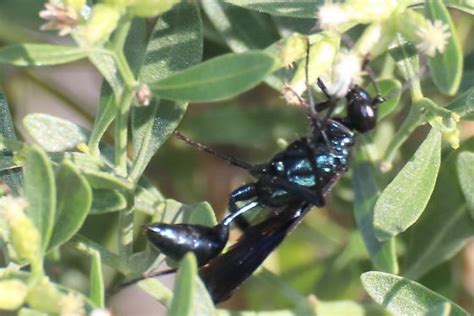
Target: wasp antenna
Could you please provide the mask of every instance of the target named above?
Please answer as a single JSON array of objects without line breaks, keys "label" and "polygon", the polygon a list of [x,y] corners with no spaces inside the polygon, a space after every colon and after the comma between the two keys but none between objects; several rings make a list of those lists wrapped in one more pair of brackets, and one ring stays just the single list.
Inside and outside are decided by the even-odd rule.
[{"label": "wasp antenna", "polygon": [[175,129],[174,133],[178,139],[179,139],[195,147],[199,150],[208,154],[212,155],[229,162],[230,164],[241,168],[247,170],[251,170],[254,166],[246,162],[236,159],[237,158],[227,156],[222,154],[215,151],[209,147],[200,143],[194,141],[180,132],[176,130]]}]

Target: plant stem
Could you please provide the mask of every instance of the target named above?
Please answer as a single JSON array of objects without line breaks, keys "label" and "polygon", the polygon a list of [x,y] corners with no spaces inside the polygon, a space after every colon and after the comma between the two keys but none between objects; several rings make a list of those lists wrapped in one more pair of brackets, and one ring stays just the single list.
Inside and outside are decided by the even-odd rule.
[{"label": "plant stem", "polygon": [[127,151],[128,129],[128,122],[131,104],[134,96],[133,92],[127,89],[124,92],[121,97],[120,103],[118,104],[116,117],[115,118],[115,161],[117,172],[120,175],[126,177],[127,175]]},{"label": "plant stem", "polygon": [[134,198],[133,194],[125,193],[127,200],[127,204],[125,208],[119,211],[119,256],[122,262],[126,262],[128,264],[130,256],[133,254],[133,208]]}]

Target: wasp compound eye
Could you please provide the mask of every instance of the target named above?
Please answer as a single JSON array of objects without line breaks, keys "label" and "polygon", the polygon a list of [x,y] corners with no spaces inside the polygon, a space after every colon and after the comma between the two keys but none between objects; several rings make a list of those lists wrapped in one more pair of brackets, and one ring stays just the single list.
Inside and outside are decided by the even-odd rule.
[{"label": "wasp compound eye", "polygon": [[193,252],[197,260],[199,265],[203,265],[216,256],[221,252],[228,240],[229,230],[227,226],[222,225],[218,225],[211,227],[201,225],[183,224],[170,224],[159,223],[145,226],[145,231],[148,238],[155,247],[164,254],[174,260],[178,261],[182,259],[187,252]]}]

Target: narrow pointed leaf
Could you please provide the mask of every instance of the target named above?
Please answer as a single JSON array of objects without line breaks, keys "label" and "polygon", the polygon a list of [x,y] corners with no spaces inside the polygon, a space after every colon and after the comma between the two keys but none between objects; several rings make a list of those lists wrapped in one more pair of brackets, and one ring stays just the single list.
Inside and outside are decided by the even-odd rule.
[{"label": "narrow pointed leaf", "polygon": [[457,168],[460,185],[466,199],[467,206],[474,220],[474,152],[461,152],[458,157],[457,164]]},{"label": "narrow pointed leaf", "polygon": [[88,182],[79,172],[71,162],[65,160],[58,168],[56,177],[57,191],[57,207],[55,224],[49,245],[49,249],[54,249],[70,239],[81,227],[90,209],[92,201],[92,191]]},{"label": "narrow pointed leaf", "polygon": [[78,144],[87,142],[89,132],[85,129],[69,121],[51,115],[39,113],[35,113],[24,116],[23,123],[29,133],[42,148],[49,152],[57,152],[75,149]]},{"label": "narrow pointed leaf", "polygon": [[50,239],[55,221],[56,211],[56,187],[53,170],[50,162],[44,151],[34,145],[28,150],[24,167],[24,192],[29,205],[28,210],[28,215],[39,230],[42,240],[42,247],[45,251]]},{"label": "narrow pointed leaf", "polygon": [[[197,3],[183,3],[177,5],[158,19],[145,52],[144,63],[139,75],[141,81],[148,84],[154,81],[162,79],[175,72],[185,69],[191,65],[197,64],[202,58],[203,41],[202,32],[202,24]],[[187,106],[186,102],[174,102],[163,100],[159,103],[155,100],[148,108],[134,108],[132,114],[132,134],[135,157],[130,175],[135,182],[143,172],[146,166],[155,153],[177,126],[183,116]]]},{"label": "narrow pointed leaf", "polygon": [[376,175],[373,165],[370,161],[364,147],[357,152],[353,166],[353,186],[355,195],[354,208],[354,212],[355,218],[371,260],[373,264],[376,268],[386,272],[398,273],[398,264],[395,251],[395,238],[384,241],[377,240],[374,229],[373,216],[374,218],[374,205],[380,193],[379,187],[376,182]]},{"label": "narrow pointed leaf", "polygon": [[99,252],[95,252],[91,257],[90,285],[90,293],[89,298],[97,307],[101,308],[105,308],[105,302],[104,295],[105,291],[103,275],[102,268],[102,264],[101,257]]},{"label": "narrow pointed leaf", "polygon": [[440,21],[449,27],[450,36],[448,39],[443,53],[438,53],[433,57],[428,58],[428,64],[430,68],[433,80],[442,93],[449,95],[454,95],[457,91],[461,82],[463,62],[463,55],[457,33],[448,11],[441,0],[425,1],[425,15],[432,21]]},{"label": "narrow pointed leaf", "polygon": [[381,240],[385,240],[399,234],[415,223],[424,210],[429,200],[434,188],[439,169],[441,157],[441,133],[433,128],[411,159],[384,190],[375,204],[374,217],[374,226],[377,239]]},{"label": "narrow pointed leaf", "polygon": [[424,213],[410,231],[410,242],[407,248],[403,268],[403,275],[416,280],[441,263],[449,259],[462,249],[467,242],[474,234],[474,221],[466,209],[465,200],[461,189],[456,166],[458,154],[464,151],[474,151],[474,137],[461,144],[459,149],[450,153],[443,161],[435,188],[430,201]]},{"label": "narrow pointed leaf", "polygon": [[198,65],[192,67],[150,85],[152,91],[162,98],[174,100],[185,100],[193,102],[204,102],[215,101],[229,98],[245,91],[251,88],[263,80],[266,75],[270,73],[275,62],[274,58],[267,54],[262,52],[255,51],[239,54],[229,54],[217,57]]},{"label": "narrow pointed leaf", "polygon": [[0,49],[0,63],[10,64],[20,66],[40,66],[60,64],[66,63],[81,59],[87,56],[87,52],[83,48],[71,46],[66,46],[42,44],[15,44],[1,48]]},{"label": "narrow pointed leaf", "polygon": [[285,16],[297,18],[314,18],[317,11],[324,3],[324,1],[285,1],[263,0],[225,0],[225,2],[238,6],[240,6],[251,10],[255,10],[273,15],[281,16]]},{"label": "narrow pointed leaf", "polygon": [[469,314],[459,306],[446,298],[418,283],[402,277],[382,272],[371,271],[361,274],[362,283],[365,289],[375,302],[381,305],[395,315],[425,315],[432,312],[434,307],[441,304],[449,304],[451,308],[450,316],[467,316]]},{"label": "narrow pointed leaf", "polygon": [[192,309],[195,290],[195,284],[194,280],[197,276],[197,263],[195,257],[190,253],[188,253],[181,262],[177,273],[173,297],[170,308],[168,312],[168,316],[190,316],[195,314]]}]

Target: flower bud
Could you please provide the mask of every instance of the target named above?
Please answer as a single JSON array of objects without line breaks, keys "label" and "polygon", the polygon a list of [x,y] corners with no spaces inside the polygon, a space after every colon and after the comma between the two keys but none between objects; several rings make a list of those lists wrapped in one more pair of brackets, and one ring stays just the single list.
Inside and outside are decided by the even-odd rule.
[{"label": "flower bud", "polygon": [[84,299],[79,295],[72,292],[70,292],[66,295],[63,294],[59,304],[61,311],[60,315],[85,315],[84,306]]},{"label": "flower bud", "polygon": [[[319,77],[331,67],[336,56],[339,46],[339,42],[338,37],[329,32],[324,32],[317,35],[314,42],[311,46],[309,51],[308,78],[310,84],[314,84],[317,78]],[[296,72],[289,86],[293,93],[300,95],[306,90],[306,59],[305,57],[301,63],[300,63]]]},{"label": "flower bud", "polygon": [[45,276],[29,291],[26,300],[29,305],[34,309],[39,311],[54,314],[58,314],[61,310],[60,301],[62,300],[63,294],[49,281],[48,277]]},{"label": "flower bud", "polygon": [[9,279],[11,280],[6,280],[0,281],[0,310],[15,310],[19,308],[24,302],[27,294],[28,288],[26,284],[19,280],[13,279]]},{"label": "flower bud", "polygon": [[8,196],[6,197],[0,198],[0,214],[6,219],[9,229],[9,238],[14,249],[19,258],[28,260],[29,262],[33,262],[38,256],[40,252],[40,236],[37,229],[29,217],[27,217],[24,211],[27,206],[27,202],[22,198]]},{"label": "flower bud", "polygon": [[83,31],[84,38],[88,43],[93,45],[102,43],[106,41],[110,36],[117,26],[120,18],[120,12],[119,8],[112,6],[104,4],[98,4],[93,7],[91,18],[87,22]]},{"label": "flower bud", "polygon": [[142,17],[150,17],[162,14],[171,9],[173,5],[180,2],[180,0],[134,0],[132,5],[129,7],[131,14]]}]

